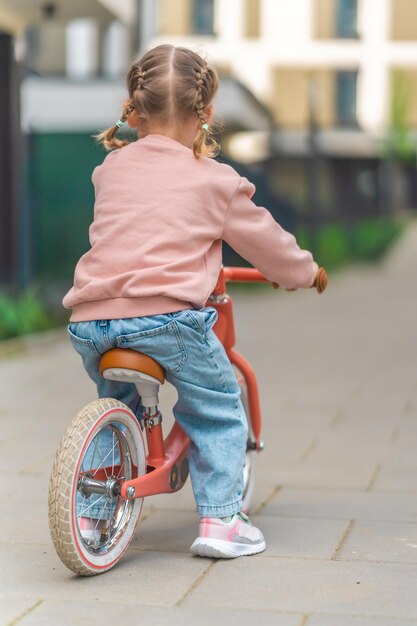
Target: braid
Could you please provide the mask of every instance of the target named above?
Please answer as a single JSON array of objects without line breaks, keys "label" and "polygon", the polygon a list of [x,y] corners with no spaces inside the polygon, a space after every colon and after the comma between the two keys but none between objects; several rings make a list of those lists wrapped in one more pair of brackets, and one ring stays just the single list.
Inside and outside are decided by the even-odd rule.
[{"label": "braid", "polygon": [[204,111],[209,101],[207,95],[210,91],[209,86],[209,81],[213,78],[213,74],[206,62],[203,67],[196,71],[196,89],[195,108],[198,117],[201,123],[201,128],[193,143],[193,150],[194,154],[197,158],[201,156],[213,157],[219,153],[220,148],[218,144],[212,136],[207,124],[207,120]]},{"label": "braid", "polygon": [[[101,133],[95,135],[96,140],[103,143],[106,150],[111,150],[121,148],[128,144],[129,142],[124,140],[120,140],[116,139],[116,134],[120,126],[116,123],[113,127],[109,128]],[[131,112],[134,110],[135,106],[133,100],[130,100],[125,103],[120,120],[122,122],[126,122]]]},{"label": "braid", "polygon": [[136,86],[135,91],[138,90],[140,91],[144,89],[145,85],[144,86],[146,71],[143,71],[140,65],[136,64],[134,67],[134,81],[136,82]]},{"label": "braid", "polygon": [[138,89],[141,90],[144,88],[144,82],[145,72],[141,71],[140,71],[138,75]]},{"label": "braid", "polygon": [[135,108],[135,104],[134,104],[133,100],[129,100],[129,101],[125,103],[125,105],[123,109],[122,115],[120,119],[124,122],[128,119],[129,116]]},{"label": "braid", "polygon": [[206,119],[204,113],[205,104],[205,100],[203,96],[203,86],[207,91],[207,78],[208,70],[207,65],[200,70],[202,71],[197,71],[196,76],[197,77],[196,92],[197,90],[195,107],[199,118],[202,124],[206,123]]},{"label": "braid", "polygon": [[149,119],[153,111],[149,105],[152,100],[153,85],[152,82],[152,68],[148,69],[144,69],[143,64],[136,63],[132,68],[128,76],[128,88],[134,108],[139,111],[142,119]]}]

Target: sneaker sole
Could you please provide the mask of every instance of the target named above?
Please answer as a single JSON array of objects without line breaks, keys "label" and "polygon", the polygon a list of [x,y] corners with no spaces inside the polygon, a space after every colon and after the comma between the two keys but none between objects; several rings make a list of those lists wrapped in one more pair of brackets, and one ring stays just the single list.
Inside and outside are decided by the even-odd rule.
[{"label": "sneaker sole", "polygon": [[197,538],[191,546],[190,551],[195,555],[203,557],[220,558],[236,558],[240,556],[250,556],[264,551],[266,547],[265,541],[255,545],[233,543],[228,541],[206,538]]}]

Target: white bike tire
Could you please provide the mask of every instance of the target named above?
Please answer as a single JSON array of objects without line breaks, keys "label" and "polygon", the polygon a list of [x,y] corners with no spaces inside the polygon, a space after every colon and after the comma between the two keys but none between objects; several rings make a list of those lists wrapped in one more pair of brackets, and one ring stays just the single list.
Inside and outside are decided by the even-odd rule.
[{"label": "white bike tire", "polygon": [[130,451],[123,458],[133,457],[129,460],[123,460],[125,480],[146,473],[146,457],[144,443],[139,423],[130,409],[123,403],[111,398],[97,399],[85,406],[72,421],[62,439],[57,451],[50,478],[48,506],[50,531],[56,552],[62,561],[70,570],[79,575],[88,576],[99,574],[109,570],[119,561],[133,537],[141,514],[143,499],[125,500],[118,496],[111,498],[117,500],[112,515],[117,512],[117,523],[110,520],[109,525],[114,524],[108,535],[108,544],[97,550],[88,545],[81,534],[78,521],[76,500],[82,473],[82,463],[87,454],[88,447],[104,428],[109,429],[119,437],[118,446],[124,445]]}]

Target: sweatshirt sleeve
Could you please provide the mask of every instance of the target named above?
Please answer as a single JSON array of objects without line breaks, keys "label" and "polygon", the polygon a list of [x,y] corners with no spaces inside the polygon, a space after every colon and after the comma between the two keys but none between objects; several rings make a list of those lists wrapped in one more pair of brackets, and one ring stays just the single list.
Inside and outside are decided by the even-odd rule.
[{"label": "sweatshirt sleeve", "polygon": [[230,202],[227,210],[222,238],[237,252],[254,266],[271,281],[287,289],[309,287],[313,284],[318,268],[310,252],[300,249],[294,236],[283,229],[274,219],[270,212],[264,208],[256,205],[251,199],[255,191],[255,186],[245,178],[241,178],[239,185]]}]

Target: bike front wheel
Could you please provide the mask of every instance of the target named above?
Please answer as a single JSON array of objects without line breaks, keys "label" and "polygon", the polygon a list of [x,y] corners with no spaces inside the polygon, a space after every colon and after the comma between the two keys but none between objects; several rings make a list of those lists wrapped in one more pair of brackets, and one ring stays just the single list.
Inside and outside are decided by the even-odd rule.
[{"label": "bike front wheel", "polygon": [[127,406],[121,402],[110,398],[94,400],[81,410],[69,426],[57,450],[49,484],[49,522],[52,539],[58,555],[65,565],[76,574],[87,576],[99,574],[109,570],[119,561],[133,537],[141,513],[143,498],[128,500],[120,496],[121,483],[146,473],[146,456],[142,434],[138,420]]}]

